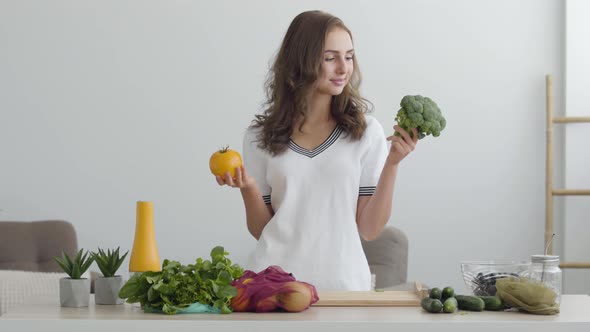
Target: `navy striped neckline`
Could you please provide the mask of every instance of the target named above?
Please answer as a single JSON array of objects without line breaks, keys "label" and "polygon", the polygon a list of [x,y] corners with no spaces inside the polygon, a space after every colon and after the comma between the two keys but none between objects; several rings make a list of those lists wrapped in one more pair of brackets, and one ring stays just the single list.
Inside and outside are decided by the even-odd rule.
[{"label": "navy striped neckline", "polygon": [[341,127],[337,125],[332,132],[324,142],[317,147],[312,150],[305,149],[297,144],[291,139],[290,139],[288,144],[289,148],[295,152],[308,157],[313,158],[320,154],[332,145],[339,137],[343,131]]}]

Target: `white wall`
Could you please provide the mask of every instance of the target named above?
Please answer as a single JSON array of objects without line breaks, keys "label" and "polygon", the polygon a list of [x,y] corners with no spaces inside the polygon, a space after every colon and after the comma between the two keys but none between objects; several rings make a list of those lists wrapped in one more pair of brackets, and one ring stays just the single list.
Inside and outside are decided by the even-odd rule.
[{"label": "white wall", "polygon": [[[581,0],[568,0],[566,7],[566,28],[567,34],[566,45],[566,112],[567,116],[590,116],[590,101],[588,100],[590,83],[590,37],[590,23],[587,18],[590,13],[590,2]],[[565,230],[564,259],[568,261],[590,262],[590,226],[590,196],[573,196],[565,198],[565,217],[563,221]],[[565,183],[568,189],[590,189],[590,183],[590,150],[587,145],[590,140],[590,124],[586,123],[569,124],[564,128],[566,135],[566,146],[563,148],[566,154],[565,169]],[[588,280],[590,280],[590,269],[576,270],[565,270],[564,279],[568,291],[578,293],[583,292],[588,293]]]},{"label": "white wall", "polygon": [[239,191],[218,187],[208,170],[209,155],[222,144],[240,148],[242,134],[263,100],[262,86],[268,65],[291,19],[303,10],[322,9],[341,17],[353,31],[358,58],[364,77],[363,93],[375,104],[375,115],[385,128],[393,126],[400,99],[407,94],[425,94],[439,103],[449,123],[441,138],[421,140],[418,149],[401,167],[395,193],[392,223],[405,231],[411,241],[409,278],[433,285],[464,288],[458,262],[473,259],[524,259],[543,250],[544,205],[545,73],[554,74],[558,108],[562,103],[564,5],[560,0],[486,1],[457,0],[437,1],[229,1],[30,1],[0,1],[0,159],[0,202],[2,220],[65,219],[75,223],[81,247],[132,247],[136,200],[154,201],[157,240],[161,257],[188,262],[207,255],[214,245],[225,245],[235,262],[242,263],[256,242],[248,235]]}]

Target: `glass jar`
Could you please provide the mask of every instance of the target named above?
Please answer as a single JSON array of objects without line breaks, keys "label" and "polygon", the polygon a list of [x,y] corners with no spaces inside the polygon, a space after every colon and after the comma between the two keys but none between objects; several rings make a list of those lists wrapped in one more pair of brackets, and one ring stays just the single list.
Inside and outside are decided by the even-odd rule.
[{"label": "glass jar", "polygon": [[559,266],[559,256],[549,255],[531,255],[530,278],[532,279],[541,282],[556,293],[556,301],[559,305],[561,301],[562,285],[562,272]]}]

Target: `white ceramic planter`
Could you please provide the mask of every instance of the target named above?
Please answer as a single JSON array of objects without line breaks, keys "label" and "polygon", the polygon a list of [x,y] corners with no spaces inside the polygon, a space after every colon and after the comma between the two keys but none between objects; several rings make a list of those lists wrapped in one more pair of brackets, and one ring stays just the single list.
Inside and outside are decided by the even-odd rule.
[{"label": "white ceramic planter", "polygon": [[90,288],[90,280],[86,278],[81,279],[61,278],[59,290],[60,290],[60,302],[62,307],[85,307],[89,306]]},{"label": "white ceramic planter", "polygon": [[120,290],[123,285],[123,278],[120,276],[115,276],[113,277],[98,277],[95,281],[95,303],[98,304],[114,305],[115,304],[121,304],[125,301],[119,298],[118,294]]}]

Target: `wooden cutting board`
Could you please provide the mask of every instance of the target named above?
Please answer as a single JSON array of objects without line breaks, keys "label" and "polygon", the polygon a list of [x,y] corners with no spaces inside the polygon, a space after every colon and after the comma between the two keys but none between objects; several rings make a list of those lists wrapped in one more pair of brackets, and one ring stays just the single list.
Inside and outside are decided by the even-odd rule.
[{"label": "wooden cutting board", "polygon": [[356,306],[364,307],[369,306],[420,306],[420,302],[425,292],[417,282],[415,291],[324,291],[318,292],[319,300],[312,306],[322,306],[326,307],[333,306],[333,307]]}]

